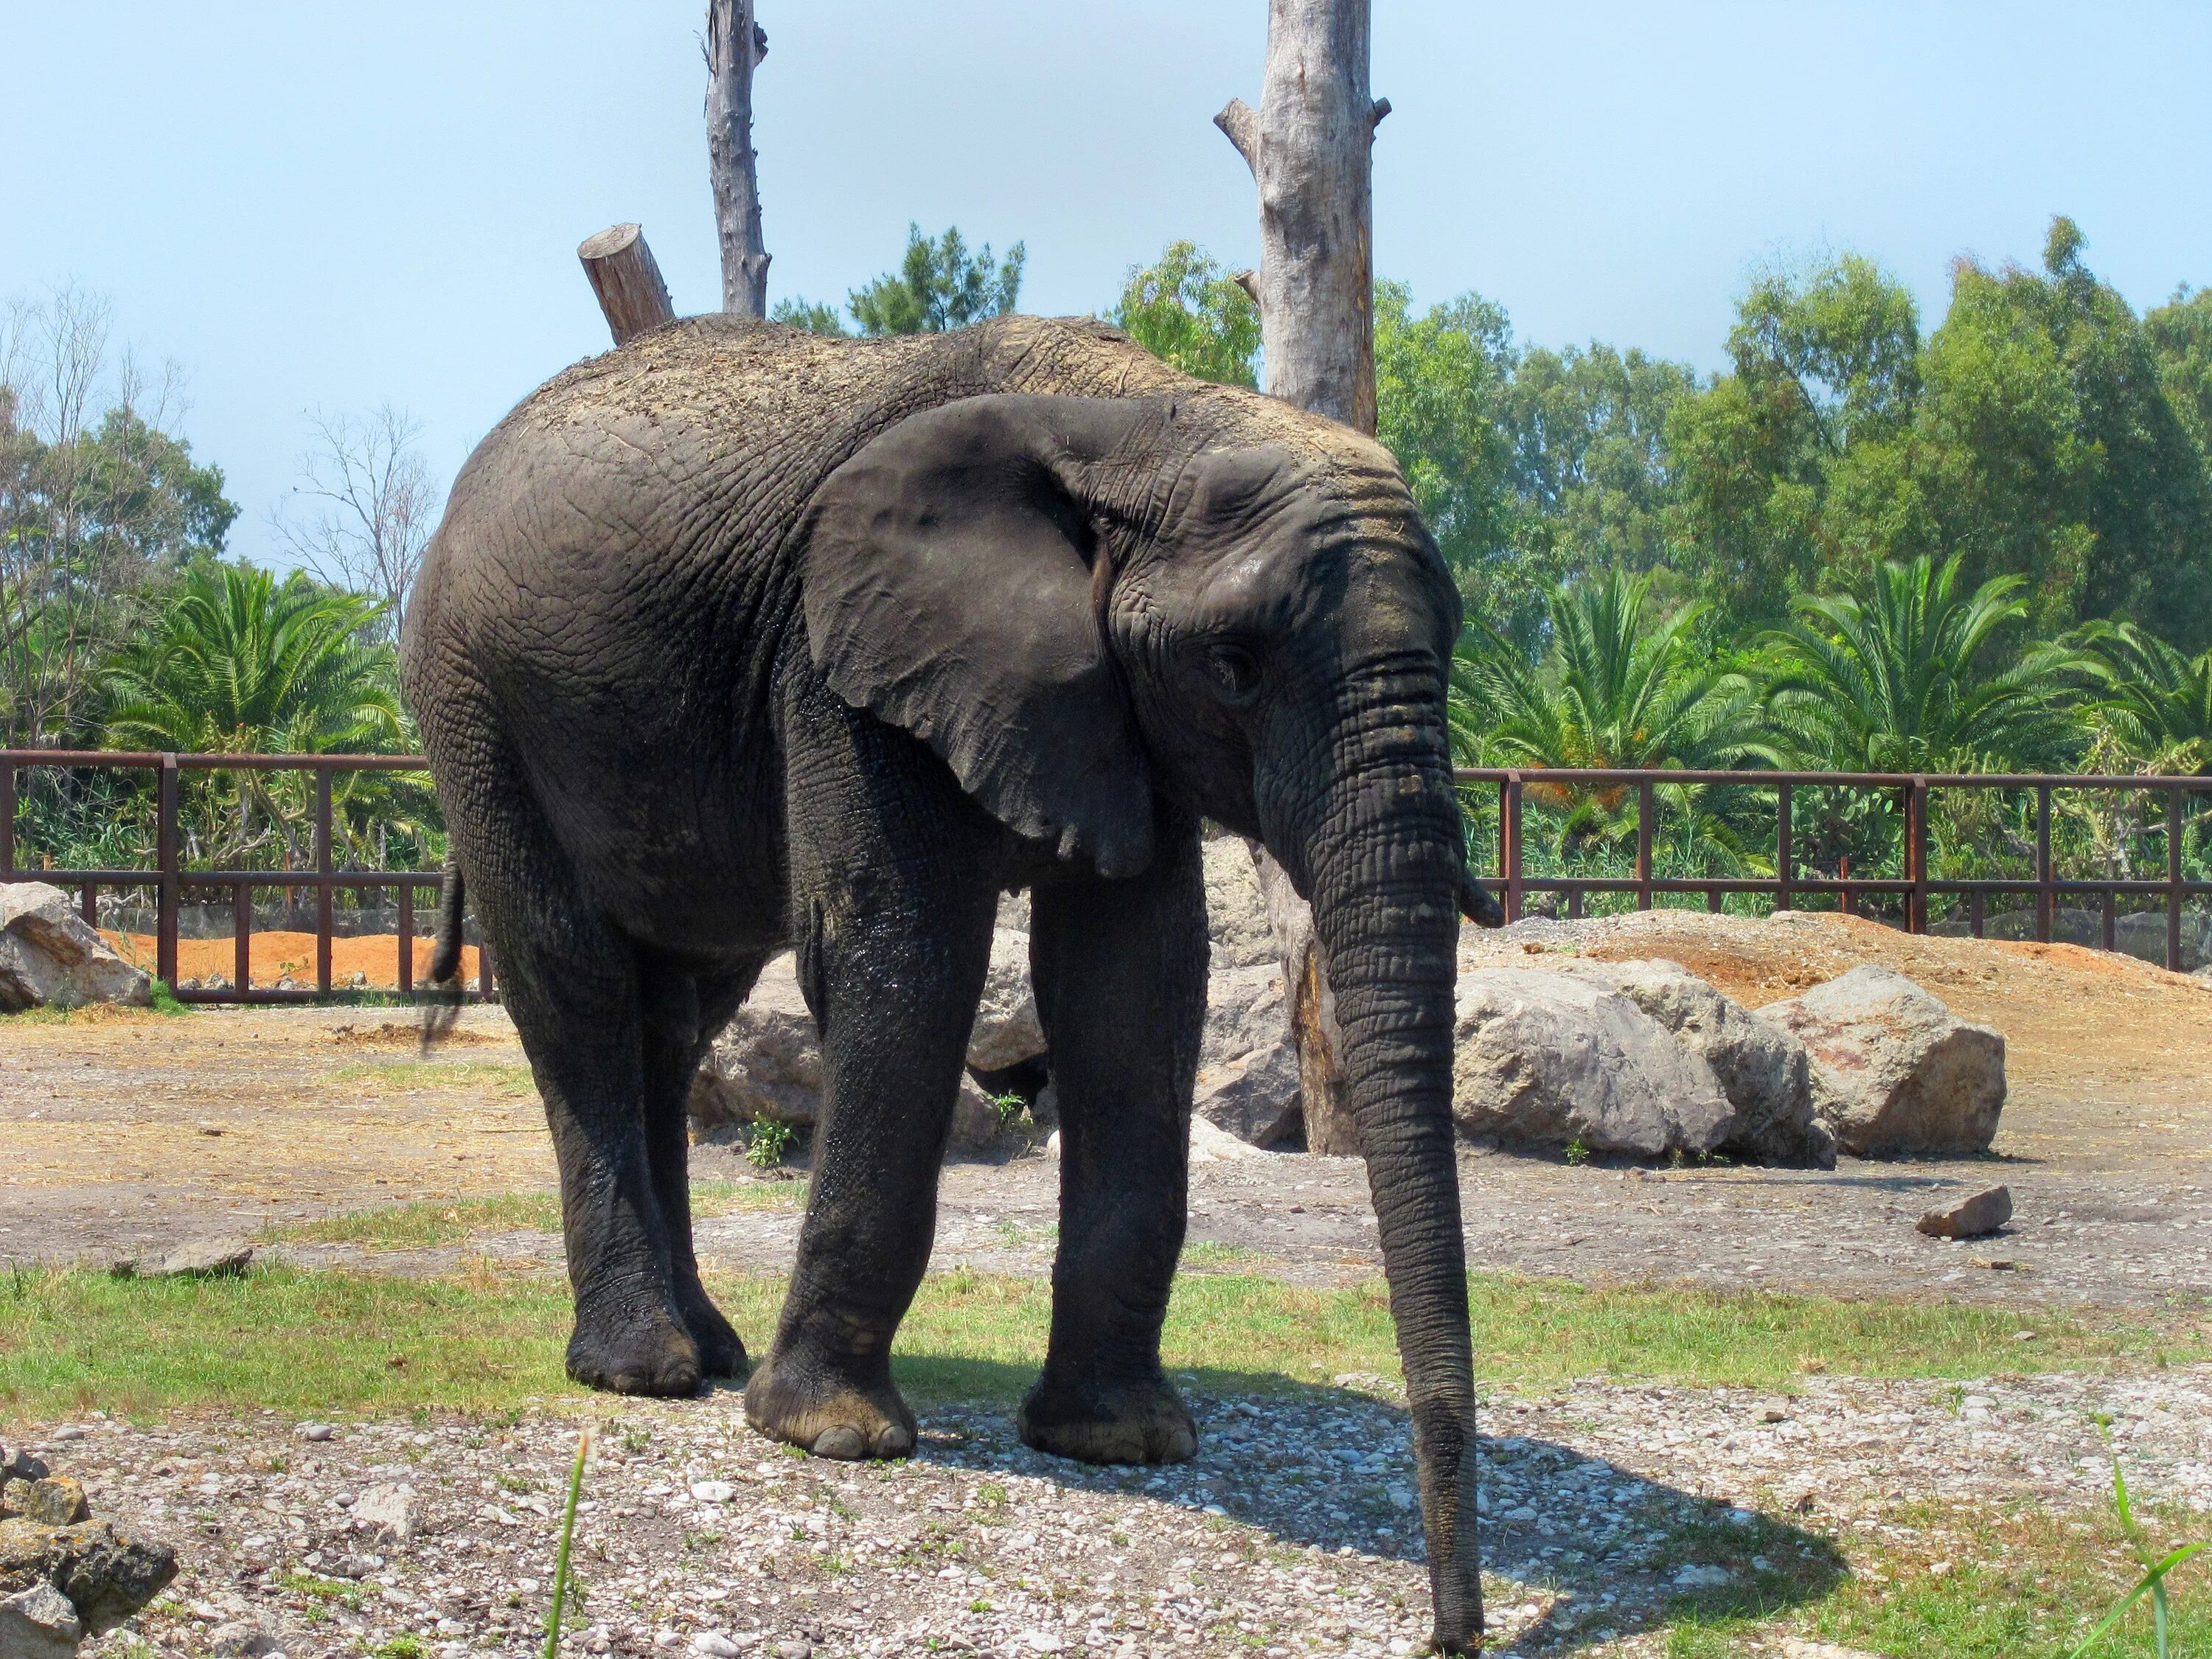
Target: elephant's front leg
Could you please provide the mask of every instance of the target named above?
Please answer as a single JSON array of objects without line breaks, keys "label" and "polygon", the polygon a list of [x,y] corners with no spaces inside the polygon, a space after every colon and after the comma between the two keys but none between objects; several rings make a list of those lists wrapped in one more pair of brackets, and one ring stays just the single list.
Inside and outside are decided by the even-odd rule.
[{"label": "elephant's front leg", "polygon": [[1196,1451],[1195,1425],[1162,1370],[1158,1344],[1186,1221],[1188,1119],[1203,1018],[1208,948],[1202,878],[1194,830],[1164,837],[1157,862],[1144,876],[1121,881],[1070,880],[1037,887],[1033,896],[1032,970],[1060,1106],[1062,1146],[1060,1239],[1054,1268],[1053,1321],[1045,1369],[1018,1419],[1022,1438],[1038,1449],[1093,1462],[1158,1462],[1185,1460]]},{"label": "elephant's front leg", "polygon": [[926,1269],[933,1235],[937,1181],[988,957],[997,891],[975,874],[998,833],[911,738],[825,698],[793,713],[791,805],[793,879],[805,910],[798,920],[799,978],[820,1027],[824,1077],[807,1209],[791,1283],[773,1346],[747,1386],[747,1417],[762,1431],[828,1456],[903,1455],[915,1445],[915,1420],[890,1378],[892,1340]]}]

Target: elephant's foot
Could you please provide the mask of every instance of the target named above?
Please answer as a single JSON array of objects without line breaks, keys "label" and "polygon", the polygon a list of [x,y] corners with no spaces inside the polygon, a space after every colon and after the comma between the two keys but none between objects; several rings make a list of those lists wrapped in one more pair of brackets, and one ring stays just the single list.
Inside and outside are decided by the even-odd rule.
[{"label": "elephant's foot", "polygon": [[834,1369],[791,1356],[772,1354],[754,1373],[746,1390],[747,1420],[761,1432],[822,1456],[845,1460],[902,1457],[913,1451],[917,1437],[915,1419],[896,1389],[887,1382],[866,1386],[839,1376]]},{"label": "elephant's foot", "polygon": [[678,1297],[684,1323],[697,1346],[702,1374],[708,1378],[729,1379],[744,1376],[750,1364],[744,1346],[732,1325],[701,1289],[692,1289]]},{"label": "elephant's foot", "polygon": [[697,1393],[707,1373],[699,1341],[661,1310],[626,1317],[592,1315],[580,1310],[576,1326],[567,1349],[567,1369],[570,1378],[586,1386],[619,1394],[682,1398]]},{"label": "elephant's foot", "polygon": [[1194,1422],[1171,1385],[1162,1377],[1129,1382],[1077,1388],[1042,1379],[1033,1388],[1018,1415],[1017,1430],[1024,1443],[1046,1453],[1091,1463],[1146,1464],[1184,1462],[1196,1454],[1197,1437]]}]

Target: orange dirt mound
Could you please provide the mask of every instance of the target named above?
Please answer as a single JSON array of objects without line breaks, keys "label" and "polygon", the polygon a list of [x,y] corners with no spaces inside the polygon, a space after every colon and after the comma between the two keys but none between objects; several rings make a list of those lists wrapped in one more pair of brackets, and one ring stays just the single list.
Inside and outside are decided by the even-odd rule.
[{"label": "orange dirt mound", "polygon": [[[317,945],[315,934],[302,932],[268,931],[250,935],[250,967],[253,988],[273,988],[286,976],[300,986],[313,988],[317,979]],[[332,941],[332,984],[341,988],[363,981],[371,988],[398,989],[398,939],[395,933],[334,938]],[[234,940],[225,939],[179,940],[178,974],[179,982],[219,977],[228,983],[233,976],[235,961]],[[104,932],[103,935],[118,953],[151,972],[157,956],[154,936]],[[428,937],[413,940],[414,984],[426,985],[434,944]],[[462,971],[465,982],[475,981],[479,971],[477,950],[464,945]]]}]

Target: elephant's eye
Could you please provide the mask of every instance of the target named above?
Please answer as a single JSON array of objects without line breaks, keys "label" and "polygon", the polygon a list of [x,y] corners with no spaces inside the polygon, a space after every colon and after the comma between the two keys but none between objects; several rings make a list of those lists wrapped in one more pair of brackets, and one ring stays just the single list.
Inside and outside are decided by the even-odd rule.
[{"label": "elephant's eye", "polygon": [[1258,691],[1261,669],[1257,657],[1248,647],[1231,641],[1216,641],[1206,647],[1201,660],[1214,692],[1224,702],[1233,706],[1248,702]]}]

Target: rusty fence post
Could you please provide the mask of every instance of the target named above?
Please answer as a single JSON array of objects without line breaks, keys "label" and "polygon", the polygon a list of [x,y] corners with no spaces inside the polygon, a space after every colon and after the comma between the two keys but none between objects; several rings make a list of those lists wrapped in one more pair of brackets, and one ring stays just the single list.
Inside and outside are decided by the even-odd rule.
[{"label": "rusty fence post", "polygon": [[1637,907],[1639,911],[1649,911],[1652,905],[1653,847],[1656,811],[1655,787],[1652,781],[1647,777],[1638,781],[1638,848],[1636,857]]},{"label": "rusty fence post", "polygon": [[1501,816],[1501,860],[1506,889],[1505,907],[1508,923],[1521,920],[1523,902],[1522,838],[1522,780],[1518,771],[1510,772],[1502,787]]},{"label": "rusty fence post", "polygon": [[2179,972],[2182,967],[2181,925],[2185,896],[2183,882],[2183,820],[2182,790],[2177,787],[2167,790],[2167,899],[2166,964],[2170,971]]},{"label": "rusty fence post", "polygon": [[319,994],[327,998],[332,988],[333,865],[332,768],[326,763],[316,765],[317,791],[315,835],[318,902],[317,946],[317,978]]},{"label": "rusty fence post", "polygon": [[177,989],[180,888],[179,836],[179,775],[177,755],[165,752],[161,758],[157,790],[157,908],[156,974],[173,992]]},{"label": "rusty fence post", "polygon": [[1912,884],[1907,903],[1907,932],[1924,935],[1929,932],[1928,898],[1929,784],[1925,775],[1915,775],[1907,790],[1908,880]]},{"label": "rusty fence post", "polygon": [[1793,908],[1794,850],[1792,822],[1793,786],[1787,781],[1778,785],[1777,855],[1776,866],[1778,884],[1776,909],[1787,912]]},{"label": "rusty fence post", "polygon": [[252,889],[249,883],[240,880],[234,884],[234,993],[242,1000],[251,988],[251,941],[252,928]]},{"label": "rusty fence post", "polygon": [[2037,901],[2036,905],[2036,939],[2047,944],[2051,939],[2055,894],[2052,884],[2051,826],[2051,789],[2048,784],[2037,786],[2036,855]]},{"label": "rusty fence post", "polygon": [[410,994],[413,988],[414,884],[408,880],[398,883],[398,933],[397,987],[401,994]]}]

